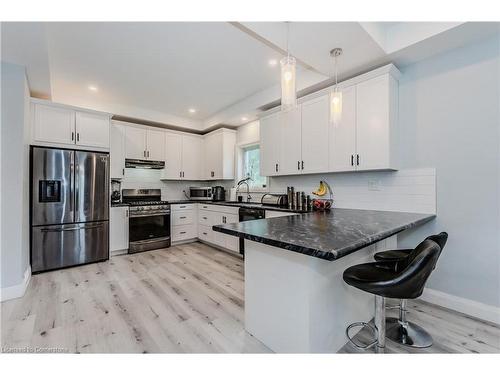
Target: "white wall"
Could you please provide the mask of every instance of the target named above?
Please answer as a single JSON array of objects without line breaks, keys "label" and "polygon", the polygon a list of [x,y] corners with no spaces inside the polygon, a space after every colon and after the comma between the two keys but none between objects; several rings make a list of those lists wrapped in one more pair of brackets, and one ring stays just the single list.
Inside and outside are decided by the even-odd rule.
[{"label": "white wall", "polygon": [[[399,245],[403,247],[413,247],[429,234],[444,230],[449,233],[449,240],[436,269],[428,283],[428,287],[449,294],[493,306],[500,306],[500,157],[499,148],[500,140],[499,97],[500,75],[499,41],[498,37],[442,54],[405,68],[399,85],[401,165],[401,172],[436,169],[437,187],[437,219],[415,230],[407,231],[399,236]],[[361,193],[366,196],[366,180],[379,178],[383,187],[391,178],[392,172],[371,172],[367,173],[350,173],[270,178],[270,191],[282,192],[289,184],[308,192],[320,178],[328,180],[337,196],[350,184],[358,189],[364,187]],[[243,143],[247,134],[257,133],[245,128],[238,131],[238,140]],[[371,194],[377,205],[379,198]],[[251,127],[258,127],[258,123],[251,123]],[[366,200],[359,205],[367,205]]]},{"label": "white wall", "polygon": [[429,233],[444,230],[449,233],[449,241],[439,262],[439,267],[430,278],[429,287],[443,292],[495,306],[500,306],[500,264],[499,175],[500,171],[499,138],[499,108],[500,62],[498,37],[483,42],[451,51],[403,69],[399,90],[401,142],[401,163],[403,167],[432,166],[437,168],[438,187],[437,204],[438,216],[436,220],[401,237],[401,246],[411,246]]},{"label": "white wall", "polygon": [[24,274],[29,266],[29,153],[29,92],[24,67],[2,62],[1,67],[1,168],[1,243],[1,281],[2,294],[8,287],[14,287],[23,283]]}]

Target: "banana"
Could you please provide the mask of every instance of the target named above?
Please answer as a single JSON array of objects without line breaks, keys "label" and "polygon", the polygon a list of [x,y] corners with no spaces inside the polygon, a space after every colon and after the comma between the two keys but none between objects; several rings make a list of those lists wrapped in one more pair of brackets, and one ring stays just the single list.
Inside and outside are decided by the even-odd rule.
[{"label": "banana", "polygon": [[314,191],[311,193],[317,196],[324,196],[327,192],[327,188],[326,184],[322,181],[320,181],[320,183],[319,188],[315,191]]}]

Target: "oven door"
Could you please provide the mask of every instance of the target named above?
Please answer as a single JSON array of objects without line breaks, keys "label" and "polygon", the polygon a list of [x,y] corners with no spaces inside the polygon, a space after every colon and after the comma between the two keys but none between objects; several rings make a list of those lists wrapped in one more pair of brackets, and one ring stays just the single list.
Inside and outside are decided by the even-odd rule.
[{"label": "oven door", "polygon": [[129,253],[133,253],[150,250],[169,247],[171,243],[170,226],[170,214],[159,214],[157,215],[152,215],[133,217],[129,217]]}]

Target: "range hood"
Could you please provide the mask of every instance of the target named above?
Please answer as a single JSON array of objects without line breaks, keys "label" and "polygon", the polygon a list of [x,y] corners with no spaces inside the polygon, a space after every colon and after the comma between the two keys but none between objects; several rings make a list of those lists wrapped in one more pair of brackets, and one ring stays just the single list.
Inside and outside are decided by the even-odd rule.
[{"label": "range hood", "polygon": [[165,162],[163,161],[146,160],[136,159],[125,159],[125,168],[132,168],[153,169],[164,169],[165,167]]}]

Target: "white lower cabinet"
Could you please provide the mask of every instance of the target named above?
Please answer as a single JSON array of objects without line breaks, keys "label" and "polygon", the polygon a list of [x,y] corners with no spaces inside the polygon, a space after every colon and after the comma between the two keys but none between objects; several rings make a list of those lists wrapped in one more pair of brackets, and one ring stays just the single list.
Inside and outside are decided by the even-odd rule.
[{"label": "white lower cabinet", "polygon": [[109,222],[110,234],[109,236],[110,240],[110,253],[126,250],[128,250],[129,244],[129,210],[128,205],[124,207],[111,207],[110,212]]},{"label": "white lower cabinet", "polygon": [[223,248],[229,250],[239,253],[239,238],[234,236],[227,235],[219,232],[213,231],[212,226],[239,222],[238,207],[207,204],[200,204],[198,212],[198,238],[203,241],[210,243]]},{"label": "white lower cabinet", "polygon": [[198,232],[197,215],[197,203],[188,203],[186,204],[175,204],[171,205],[171,236],[172,242],[195,240],[197,237]]}]

